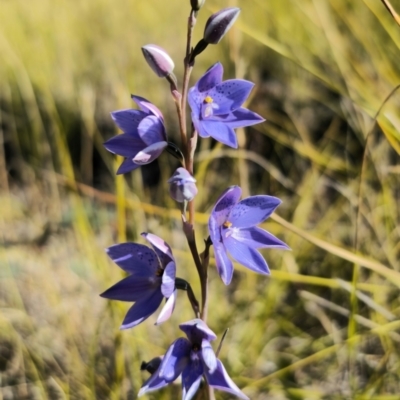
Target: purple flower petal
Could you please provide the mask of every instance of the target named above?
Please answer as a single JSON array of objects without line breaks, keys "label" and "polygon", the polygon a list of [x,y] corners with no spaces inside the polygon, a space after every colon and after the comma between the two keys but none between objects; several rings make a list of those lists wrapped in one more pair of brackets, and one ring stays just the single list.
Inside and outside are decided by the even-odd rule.
[{"label": "purple flower petal", "polygon": [[179,327],[188,337],[191,343],[198,343],[199,346],[204,338],[210,342],[216,339],[215,333],[207,326],[205,322],[200,319],[193,319],[193,320],[180,324]]},{"label": "purple flower petal", "polygon": [[203,94],[198,91],[196,86],[191,88],[190,88],[188,92],[188,102],[191,109],[194,115],[199,116],[201,111],[201,106],[205,97],[205,94]]},{"label": "purple flower petal", "polygon": [[251,227],[253,228],[235,229],[230,230],[232,231],[231,236],[242,243],[247,246],[255,249],[260,248],[273,248],[290,249],[288,245],[267,231],[263,229],[256,227]]},{"label": "purple flower petal", "polygon": [[226,222],[231,210],[238,202],[241,196],[242,192],[240,186],[231,186],[223,192],[217,201],[212,211],[212,218],[214,218],[217,225],[220,226]]},{"label": "purple flower petal", "polygon": [[124,174],[128,172],[130,172],[140,167],[141,166],[140,164],[136,164],[130,159],[132,158],[128,158],[124,160],[118,169],[116,173],[117,175]]},{"label": "purple flower petal", "polygon": [[133,157],[132,162],[140,166],[141,165],[147,164],[153,161],[160,156],[160,155],[165,148],[169,144],[166,142],[156,142],[140,151]]},{"label": "purple flower petal", "polygon": [[139,152],[147,146],[138,138],[136,138],[131,135],[124,133],[111,138],[103,144],[106,149],[112,153],[125,157],[129,157],[131,158],[135,156]]},{"label": "purple flower petal", "polygon": [[161,363],[159,372],[159,376],[170,382],[174,381],[182,372],[189,362],[189,358],[192,345],[186,338],[179,338],[171,344]]},{"label": "purple flower petal", "polygon": [[137,128],[141,120],[146,117],[146,113],[142,111],[131,109],[123,109],[125,110],[120,110],[112,112],[111,115],[112,118],[118,127],[125,133],[137,138],[138,137],[137,132]]},{"label": "purple flower petal", "polygon": [[159,279],[155,280],[153,277],[149,278],[149,277],[144,278],[133,275],[130,275],[117,283],[108,289],[99,296],[109,299],[124,301],[134,302],[138,300],[143,296],[147,296],[149,292],[153,292],[159,285]]},{"label": "purple flower petal", "polygon": [[191,400],[196,393],[200,385],[202,379],[203,371],[203,367],[199,359],[195,359],[190,361],[189,365],[183,370],[182,375],[182,400]]},{"label": "purple flower petal", "polygon": [[175,287],[176,267],[175,262],[172,261],[168,263],[168,264],[165,268],[162,277],[162,281],[161,290],[165,298],[169,298],[174,291]]},{"label": "purple flower petal", "polygon": [[166,142],[166,136],[162,120],[154,115],[150,115],[141,121],[138,127],[138,134],[142,141],[148,146],[158,142]]},{"label": "purple flower petal", "polygon": [[137,276],[154,276],[159,264],[156,254],[146,246],[135,243],[123,243],[110,246],[106,251],[109,257],[121,268],[125,271]]},{"label": "purple flower petal", "polygon": [[225,285],[229,285],[231,281],[233,274],[233,266],[232,261],[228,257],[224,245],[220,243],[213,243],[214,249],[214,253],[216,262],[216,266],[219,274],[221,278]]},{"label": "purple flower petal", "polygon": [[153,373],[149,379],[143,384],[138,394],[138,397],[140,397],[146,393],[154,391],[160,389],[165,386],[166,386],[171,382],[167,382],[163,377],[162,379],[159,375],[159,368],[157,371]]},{"label": "purple flower petal", "polygon": [[149,113],[151,113],[156,116],[163,120],[163,116],[160,110],[153,104],[144,98],[141,97],[136,95],[131,95],[132,100],[139,106],[142,111]]},{"label": "purple flower petal", "polygon": [[208,135],[212,137],[216,140],[224,144],[233,148],[237,148],[238,146],[236,134],[234,130],[229,126],[221,122],[210,119],[211,120],[203,120],[201,123],[202,128]]},{"label": "purple flower petal", "polygon": [[161,303],[163,296],[160,290],[156,289],[154,292],[145,297],[143,297],[139,300],[131,307],[126,315],[124,320],[120,328],[122,330],[128,329],[138,325],[146,319],[155,312]]},{"label": "purple flower petal", "polygon": [[168,299],[162,309],[157,319],[156,324],[157,325],[159,325],[166,321],[166,320],[170,318],[175,307],[176,300],[177,296],[177,288]]},{"label": "purple flower petal", "polygon": [[217,367],[217,359],[213,349],[209,341],[203,339],[201,347],[202,346],[201,350],[202,354],[202,358],[210,373],[214,372]]},{"label": "purple flower petal", "polygon": [[217,63],[210,67],[207,71],[199,80],[196,85],[197,90],[200,92],[205,92],[211,89],[217,85],[222,82],[223,72],[223,67],[221,63],[217,62]]},{"label": "purple flower petal", "polygon": [[267,264],[265,260],[258,251],[251,248],[237,240],[231,236],[223,239],[224,244],[226,249],[230,254],[237,262],[254,271],[266,275],[271,274]]},{"label": "purple flower petal", "polygon": [[239,79],[232,79],[222,82],[207,92],[207,96],[212,99],[212,104],[217,105],[213,110],[213,115],[220,115],[227,114],[239,108],[248,97],[254,85],[252,82]]},{"label": "purple flower petal", "polygon": [[169,264],[170,261],[175,261],[170,247],[164,240],[157,236],[153,234],[149,233],[142,233],[141,235],[147,240],[149,241],[157,254],[160,260],[163,267],[164,267]]},{"label": "purple flower petal", "polygon": [[221,361],[217,359],[217,366],[216,370],[212,373],[210,373],[206,370],[204,371],[208,384],[214,388],[220,390],[230,393],[244,400],[250,400],[236,385],[229,376],[226,371]]},{"label": "purple flower petal", "polygon": [[266,120],[256,113],[245,108],[238,108],[238,109],[228,114],[224,115],[214,115],[213,120],[217,120],[226,124],[234,129],[236,128],[249,126],[260,123]]},{"label": "purple flower petal", "polygon": [[252,196],[242,200],[234,207],[233,207],[229,216],[229,220],[235,228],[247,228],[259,224],[269,217],[280,204],[281,200],[272,196],[260,195],[258,196]]}]

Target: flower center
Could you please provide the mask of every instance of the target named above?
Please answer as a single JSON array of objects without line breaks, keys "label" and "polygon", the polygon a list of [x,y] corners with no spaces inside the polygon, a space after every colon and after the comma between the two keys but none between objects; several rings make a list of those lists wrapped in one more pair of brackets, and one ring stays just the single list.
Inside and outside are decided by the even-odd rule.
[{"label": "flower center", "polygon": [[213,115],[213,108],[218,108],[213,99],[211,96],[207,96],[204,100],[205,105],[203,111],[204,115],[203,113],[204,119]]},{"label": "flower center", "polygon": [[223,227],[226,228],[230,228],[232,225],[233,224],[229,221],[225,221],[223,224]]},{"label": "flower center", "polygon": [[161,277],[163,274],[164,270],[160,267],[161,268],[158,268],[155,275],[158,277]]}]

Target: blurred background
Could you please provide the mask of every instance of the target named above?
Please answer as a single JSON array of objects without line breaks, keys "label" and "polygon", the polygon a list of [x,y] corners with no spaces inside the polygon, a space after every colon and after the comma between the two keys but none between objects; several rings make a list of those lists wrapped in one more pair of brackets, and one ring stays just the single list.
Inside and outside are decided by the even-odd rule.
[{"label": "blurred background", "polygon": [[[219,356],[234,381],[252,399],[355,399],[398,400],[400,391],[399,213],[400,91],[400,28],[380,0],[207,0],[199,15],[194,40],[200,40],[207,17],[222,7],[237,6],[243,8],[237,23],[218,46],[211,46],[198,58],[192,77],[192,84],[216,61],[223,62],[226,78],[246,78],[257,83],[247,106],[267,118],[267,122],[238,132],[240,148],[237,152],[205,138],[199,143],[195,169],[200,194],[197,199],[196,231],[200,250],[207,235],[208,214],[221,192],[231,184],[240,184],[245,195],[268,194],[280,197],[284,202],[263,226],[289,244],[293,251],[263,250],[272,271],[271,277],[259,276],[237,264],[232,285],[224,287],[211,260],[209,325],[220,338],[226,328],[230,329]],[[167,83],[157,78],[144,61],[139,47],[153,42],[165,48],[175,61],[177,78],[181,81],[189,0],[113,0],[0,0],[0,399],[134,399],[147,374],[140,371],[140,363],[165,353],[167,346],[181,334],[177,325],[193,317],[184,292],[179,293],[177,307],[170,321],[155,328],[155,315],[135,329],[119,332],[119,327],[130,304],[103,300],[99,294],[123,277],[122,271],[105,256],[104,248],[128,240],[143,243],[140,233],[147,230],[164,238],[172,247],[178,263],[178,276],[188,279],[199,297],[197,277],[184,239],[176,203],[168,197],[166,181],[178,165],[165,153],[154,163],[121,178],[114,175],[120,161],[104,150],[102,143],[118,132],[109,115],[110,111],[133,107],[130,93],[146,97],[163,111],[170,140],[179,144],[178,123]],[[149,400],[180,398],[179,384],[148,395]],[[400,0],[391,0],[392,6],[400,12]],[[217,400],[233,397],[216,391]]]}]

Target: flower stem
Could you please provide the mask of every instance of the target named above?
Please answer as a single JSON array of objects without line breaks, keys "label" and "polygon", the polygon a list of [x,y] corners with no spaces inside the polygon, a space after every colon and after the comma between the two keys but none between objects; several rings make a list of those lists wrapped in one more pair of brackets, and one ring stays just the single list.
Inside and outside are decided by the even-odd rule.
[{"label": "flower stem", "polygon": [[180,128],[184,130],[182,136],[186,137],[185,138],[185,142],[181,144],[186,148],[187,163],[188,162],[190,151],[190,138],[187,137],[186,116],[187,98],[189,82],[190,76],[193,66],[190,62],[191,46],[193,30],[196,22],[195,13],[192,9],[191,11],[188,20],[187,38],[186,51],[184,62],[184,72],[182,92],[181,105],[181,117]]}]

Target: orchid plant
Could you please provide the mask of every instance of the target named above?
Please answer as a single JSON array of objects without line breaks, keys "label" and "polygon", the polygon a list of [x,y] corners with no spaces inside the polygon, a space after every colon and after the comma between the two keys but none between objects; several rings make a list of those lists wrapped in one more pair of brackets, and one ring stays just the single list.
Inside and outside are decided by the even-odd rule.
[{"label": "orchid plant", "polygon": [[[179,338],[172,343],[163,357],[156,357],[141,367],[152,374],[140,389],[139,396],[166,386],[182,375],[182,400],[191,400],[200,390],[202,379],[209,399],[214,398],[213,389],[222,390],[243,399],[249,399],[234,383],[218,358],[219,349],[215,353],[210,343],[217,337],[207,325],[209,251],[213,245],[217,271],[224,284],[229,285],[233,275],[233,263],[228,254],[237,262],[255,272],[265,275],[270,273],[268,265],[257,249],[262,248],[289,249],[284,242],[257,226],[269,217],[281,202],[278,198],[266,195],[251,196],[241,200],[241,188],[237,186],[228,187],[219,197],[212,210],[209,220],[209,236],[205,241],[205,250],[200,254],[196,244],[194,223],[195,209],[193,200],[198,192],[194,175],[194,156],[198,138],[212,138],[232,148],[238,148],[238,143],[234,129],[264,122],[263,118],[254,112],[242,107],[255,84],[238,78],[223,81],[223,66],[218,62],[210,67],[193,87],[189,88],[190,76],[196,59],[208,45],[219,43],[238,17],[240,8],[226,8],[212,15],[207,21],[203,38],[192,48],[192,34],[196,21],[196,16],[206,0],[191,0],[182,89],[178,89],[178,82],[173,72],[175,63],[163,48],[152,44],[142,47],[143,56],[157,76],[168,80],[173,100],[176,106],[181,140],[180,147],[168,141],[162,113],[154,104],[140,96],[132,95],[132,99],[140,109],[128,109],[112,112],[111,117],[122,132],[103,144],[107,150],[125,158],[116,174],[125,174],[153,161],[165,150],[180,160],[181,165],[168,181],[171,197],[182,205],[183,230],[200,280],[201,298],[200,303],[188,282],[176,276],[177,266],[170,247],[163,239],[151,233],[142,234],[151,247],[136,243],[116,244],[107,249],[107,253],[114,262],[129,275],[100,295],[108,299],[133,302],[120,328],[127,329],[135,327],[157,311],[162,302],[166,299],[155,324],[166,322],[173,312],[178,290],[185,290],[194,313],[194,319],[178,325],[188,338]],[[187,131],[187,104],[191,110],[191,130]]]}]

